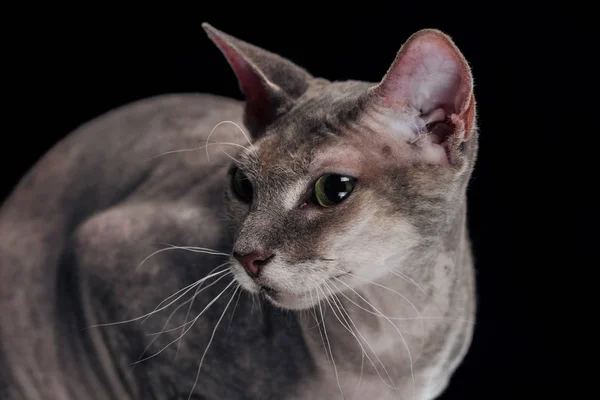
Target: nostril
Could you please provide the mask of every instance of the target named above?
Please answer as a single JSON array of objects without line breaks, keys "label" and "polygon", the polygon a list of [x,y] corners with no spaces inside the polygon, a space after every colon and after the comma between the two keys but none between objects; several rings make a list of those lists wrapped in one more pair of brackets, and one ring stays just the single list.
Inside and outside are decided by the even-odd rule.
[{"label": "nostril", "polygon": [[274,255],[275,254],[273,254],[268,257],[264,259],[257,259],[253,262],[256,264],[260,267],[264,266],[265,265],[273,259]]},{"label": "nostril", "polygon": [[254,278],[258,277],[261,268],[273,259],[274,254],[265,257],[264,252],[256,251],[244,254],[234,251],[233,255],[240,263],[248,274],[249,275]]}]

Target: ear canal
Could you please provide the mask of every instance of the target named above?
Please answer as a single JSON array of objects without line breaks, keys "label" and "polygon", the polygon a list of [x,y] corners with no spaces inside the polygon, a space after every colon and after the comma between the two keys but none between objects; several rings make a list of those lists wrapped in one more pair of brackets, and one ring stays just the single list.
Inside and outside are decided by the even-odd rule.
[{"label": "ear canal", "polygon": [[307,71],[288,60],[278,55],[243,41],[218,30],[206,22],[201,25],[211,40],[223,54],[236,76],[241,91],[245,97],[245,103],[244,122],[253,137],[257,138],[264,132],[265,128],[281,115],[291,108],[296,99],[305,92],[312,77]]},{"label": "ear canal", "polygon": [[380,83],[371,90],[378,107],[389,113],[406,111],[419,116],[426,124],[446,121],[453,125],[451,134],[454,144],[468,140],[473,127],[475,115],[475,105],[473,89],[473,79],[469,65],[460,51],[449,36],[436,29],[424,29],[413,34],[400,49],[391,66]]}]

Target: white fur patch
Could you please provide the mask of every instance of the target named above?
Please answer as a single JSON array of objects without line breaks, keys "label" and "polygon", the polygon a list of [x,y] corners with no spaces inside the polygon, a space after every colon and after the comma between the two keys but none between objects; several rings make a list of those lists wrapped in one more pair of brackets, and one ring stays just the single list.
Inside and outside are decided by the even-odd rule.
[{"label": "white fur patch", "polygon": [[294,208],[298,204],[300,197],[304,192],[309,181],[304,180],[300,180],[295,182],[293,186],[288,187],[283,196],[283,205],[286,210],[290,210]]}]

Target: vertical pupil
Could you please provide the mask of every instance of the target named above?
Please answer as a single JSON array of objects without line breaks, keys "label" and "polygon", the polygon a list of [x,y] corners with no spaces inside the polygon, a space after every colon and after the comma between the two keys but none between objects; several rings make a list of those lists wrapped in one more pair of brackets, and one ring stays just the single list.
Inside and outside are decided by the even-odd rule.
[{"label": "vertical pupil", "polygon": [[249,190],[248,185],[249,187],[248,181],[245,176],[244,176],[240,174],[239,179],[241,190],[244,194],[247,194]]},{"label": "vertical pupil", "polygon": [[341,200],[346,196],[348,192],[349,178],[341,176],[331,176],[326,178],[324,184],[324,191],[327,197],[331,201],[337,201]]},{"label": "vertical pupil", "polygon": [[239,170],[236,170],[234,178],[234,184],[237,194],[241,197],[246,200],[250,200],[253,190],[252,186],[250,182],[244,173]]}]

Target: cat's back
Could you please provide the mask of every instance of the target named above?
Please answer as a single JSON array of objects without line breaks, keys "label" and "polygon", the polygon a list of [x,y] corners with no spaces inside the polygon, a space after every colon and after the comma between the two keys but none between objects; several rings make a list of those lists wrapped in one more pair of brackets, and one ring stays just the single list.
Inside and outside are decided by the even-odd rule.
[{"label": "cat's back", "polygon": [[[232,161],[225,152],[233,154],[231,146],[206,145],[210,134],[210,143],[226,142],[242,144],[246,140],[240,130],[242,126],[242,106],[239,101],[206,94],[179,94],[152,97],[118,107],[80,126],[53,147],[24,176],[0,208],[0,378],[0,388],[5,385],[12,390],[39,390],[38,394],[51,393],[61,399],[61,377],[30,374],[24,371],[56,371],[58,365],[64,365],[64,356],[61,352],[59,335],[53,339],[58,319],[56,285],[62,258],[79,228],[97,216],[133,204],[159,203],[172,205],[184,198],[208,210],[215,207],[223,179],[218,178]],[[141,221],[138,225],[151,225],[153,221]],[[158,212],[149,218],[160,218]]]},{"label": "cat's back", "polygon": [[[241,126],[242,106],[239,101],[214,95],[192,93],[164,95],[146,98],[117,107],[85,123],[67,135],[45,154],[26,174],[0,208],[0,224],[8,218],[38,217],[55,213],[65,206],[95,208],[117,201],[154,173],[169,166],[184,162],[190,163],[192,167],[205,169],[210,165],[217,165],[224,156],[224,146],[216,146],[218,142],[244,142]],[[206,148],[209,135],[211,144]]]},{"label": "cat's back", "polygon": [[241,131],[242,105],[236,100],[206,94],[174,94],[147,98],[118,107],[87,122],[68,134],[44,155],[24,176],[0,208],[0,309],[13,306],[17,289],[30,285],[38,274],[51,278],[55,271],[51,266],[55,264],[67,241],[80,226],[94,215],[132,203],[171,204],[188,195],[199,206],[217,204],[216,198],[220,194],[215,190],[222,182],[219,173],[225,170],[231,161],[226,153],[232,153],[231,146],[213,144],[218,142],[243,143],[245,139]]}]

